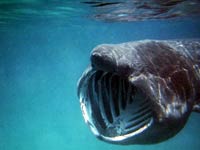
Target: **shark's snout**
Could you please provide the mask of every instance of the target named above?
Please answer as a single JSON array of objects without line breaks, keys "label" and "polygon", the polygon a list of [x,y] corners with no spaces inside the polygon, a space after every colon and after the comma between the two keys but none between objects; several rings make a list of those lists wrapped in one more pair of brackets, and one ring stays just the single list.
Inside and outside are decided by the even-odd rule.
[{"label": "shark's snout", "polygon": [[106,51],[97,50],[93,52],[92,51],[91,57],[91,61],[92,67],[97,68],[95,69],[102,70],[108,72],[112,72],[116,70],[116,62],[113,52],[108,50]]}]

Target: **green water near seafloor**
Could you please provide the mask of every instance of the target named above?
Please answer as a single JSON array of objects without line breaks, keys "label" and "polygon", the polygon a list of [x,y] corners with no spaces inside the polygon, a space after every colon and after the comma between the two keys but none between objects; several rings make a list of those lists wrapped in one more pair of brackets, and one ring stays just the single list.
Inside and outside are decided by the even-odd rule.
[{"label": "green water near seafloor", "polygon": [[[123,23],[105,23],[96,21],[92,21],[86,18],[75,15],[70,16],[68,11],[68,18],[52,17],[46,19],[41,14],[38,20],[37,15],[29,16],[27,21],[24,16],[17,16],[17,20],[2,20],[7,22],[0,27],[0,150],[11,150],[15,149],[24,150],[41,150],[46,149],[50,150],[79,149],[103,149],[107,150],[111,149],[122,150],[149,150],[153,149],[157,150],[178,149],[186,150],[190,149],[197,150],[200,148],[200,127],[200,114],[194,113],[191,115],[184,129],[175,137],[165,142],[154,145],[138,145],[122,146],[109,144],[98,140],[92,134],[84,122],[81,112],[77,95],[77,82],[82,73],[89,63],[89,57],[91,49],[99,44],[106,43],[117,43],[136,40],[147,39],[168,39],[191,38],[200,38],[200,21],[196,18],[189,18],[174,20],[150,21]],[[19,10],[22,12],[28,10]],[[81,7],[80,10],[85,10]]]}]

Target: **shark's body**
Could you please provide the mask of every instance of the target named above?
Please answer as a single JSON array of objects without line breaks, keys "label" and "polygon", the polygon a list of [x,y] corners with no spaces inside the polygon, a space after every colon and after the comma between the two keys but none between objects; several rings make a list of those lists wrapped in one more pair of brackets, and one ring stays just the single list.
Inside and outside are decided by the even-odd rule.
[{"label": "shark's body", "polygon": [[177,134],[184,126],[188,118],[192,111],[200,112],[200,40],[180,40],[168,41],[148,40],[118,44],[105,44],[97,46],[91,53],[91,64],[80,79],[78,87],[78,94],[80,99],[82,111],[86,122],[97,137],[105,141],[117,144],[150,144],[163,141]]}]

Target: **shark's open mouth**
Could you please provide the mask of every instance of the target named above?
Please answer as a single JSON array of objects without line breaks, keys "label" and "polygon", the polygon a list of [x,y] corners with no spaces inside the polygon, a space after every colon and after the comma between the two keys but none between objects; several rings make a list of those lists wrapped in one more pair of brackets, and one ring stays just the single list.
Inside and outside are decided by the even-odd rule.
[{"label": "shark's open mouth", "polygon": [[148,98],[144,92],[133,85],[125,78],[123,78],[113,73],[106,72],[93,70],[89,70],[84,74],[82,79],[79,83],[79,94],[81,102],[81,106],[84,118],[87,123],[90,127],[94,134],[98,137],[104,140],[111,142],[117,142],[125,140],[131,138],[147,129],[151,125],[153,120],[152,113],[151,104]]}]

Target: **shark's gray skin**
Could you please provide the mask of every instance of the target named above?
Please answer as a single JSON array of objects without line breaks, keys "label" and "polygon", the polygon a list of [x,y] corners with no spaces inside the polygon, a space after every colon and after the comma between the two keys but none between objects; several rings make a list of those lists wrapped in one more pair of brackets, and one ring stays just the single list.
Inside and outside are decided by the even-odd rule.
[{"label": "shark's gray skin", "polygon": [[118,144],[151,144],[160,142],[166,140],[175,135],[183,128],[189,117],[192,111],[200,112],[200,39],[193,40],[173,40],[169,41],[149,40],[140,41],[117,44],[105,44],[97,46],[91,53],[91,64],[83,74],[80,79],[78,85],[78,94],[84,119],[89,126],[92,132],[100,139],[107,142]]}]

